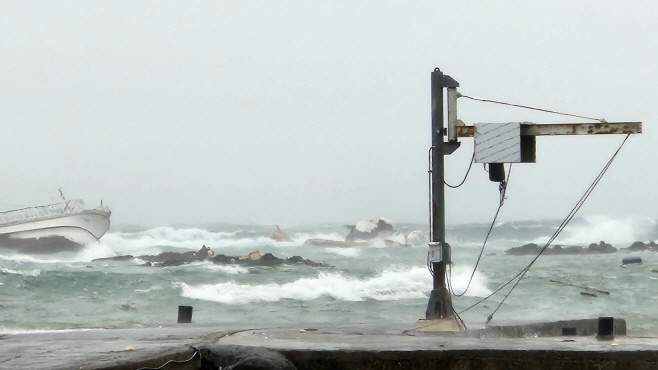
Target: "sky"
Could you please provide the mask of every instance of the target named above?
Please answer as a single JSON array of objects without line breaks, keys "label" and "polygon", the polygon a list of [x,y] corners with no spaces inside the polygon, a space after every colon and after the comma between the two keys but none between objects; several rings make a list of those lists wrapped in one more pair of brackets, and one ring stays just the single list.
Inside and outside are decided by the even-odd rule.
[{"label": "sky", "polygon": [[[458,81],[463,94],[616,121],[643,121],[643,134],[631,137],[579,215],[655,218],[658,201],[654,122],[658,116],[658,26],[656,1],[384,1],[128,1],[95,2],[91,1],[0,1],[0,121],[3,128],[0,207],[30,206],[56,199],[60,187],[68,198],[81,198],[91,207],[102,203],[112,209],[112,224],[168,225],[223,222],[276,224],[353,223],[360,219],[388,218],[396,222],[428,223],[428,150],[431,144],[430,73],[437,67]],[[621,135],[538,137],[536,164],[513,164],[501,220],[564,219],[623,140]],[[462,188],[446,190],[446,223],[453,224],[491,221],[498,204],[498,184],[489,182],[482,165],[475,164]],[[590,122],[580,119],[461,99],[458,117],[468,125],[480,122]],[[446,181],[460,183],[473,152],[473,138],[461,138],[462,147],[446,159]]]}]

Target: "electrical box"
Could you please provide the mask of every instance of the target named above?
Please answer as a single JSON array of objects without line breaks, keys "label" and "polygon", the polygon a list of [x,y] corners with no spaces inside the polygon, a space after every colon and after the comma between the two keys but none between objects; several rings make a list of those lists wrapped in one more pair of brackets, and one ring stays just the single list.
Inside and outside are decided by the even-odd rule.
[{"label": "electrical box", "polygon": [[522,135],[522,123],[477,123],[475,126],[474,138],[475,146],[475,163],[531,163],[535,162],[535,157],[536,147],[535,136]]},{"label": "electrical box", "polygon": [[430,242],[429,245],[429,256],[428,258],[429,262],[441,262],[443,254],[442,251],[443,248],[442,243],[438,242]]}]

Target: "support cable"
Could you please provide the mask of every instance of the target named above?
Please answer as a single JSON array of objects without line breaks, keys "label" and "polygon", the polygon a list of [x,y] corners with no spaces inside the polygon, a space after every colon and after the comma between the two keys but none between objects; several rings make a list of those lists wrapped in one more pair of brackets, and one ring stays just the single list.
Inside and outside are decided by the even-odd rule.
[{"label": "support cable", "polygon": [[[429,195],[429,236],[430,242],[432,239],[432,232],[433,204],[433,200],[432,177],[432,168],[433,164],[432,157],[434,147],[433,146],[428,149],[428,173]],[[433,277],[433,272],[430,267],[430,271]],[[428,260],[429,258],[429,251],[428,253]]]},{"label": "support cable", "polygon": [[473,164],[475,160],[475,150],[474,152],[470,162],[469,166],[463,179],[458,185],[452,185],[448,184],[444,179],[444,184],[449,187],[455,189],[453,188],[457,188],[464,184],[468,176]]},{"label": "support cable", "polygon": [[630,134],[628,134],[598,175],[583,195],[546,243],[535,257],[529,264],[513,277],[491,294],[465,309],[459,312],[463,313],[469,310],[490,298],[499,292],[512,282],[516,281],[510,290],[492,313],[487,318],[487,323],[490,322],[494,315],[534,264],[537,260],[545,251],[570,222],[585,202],[594,189],[598,184],[630,136]]},{"label": "support cable", "polygon": [[457,93],[457,98],[462,97],[473,100],[478,101],[487,102],[517,107],[527,109],[540,111],[562,115],[575,117],[588,119],[597,121],[601,123],[606,123],[607,121],[602,118],[596,118],[574,114],[561,112],[545,109],[527,106],[488,99],[475,97],[461,94],[462,93]]},{"label": "support cable", "polygon": [[491,223],[487,233],[480,252],[468,282],[467,286],[463,292],[459,294],[455,293],[452,287],[451,281],[452,277],[451,265],[449,266],[448,283],[450,290],[452,294],[458,297],[463,296],[468,290],[471,284],[482,257],[486,244],[494,226],[501,209],[504,203],[507,187],[511,174],[512,164],[510,164],[506,180],[500,183],[499,188],[500,195],[499,204],[497,210]]}]

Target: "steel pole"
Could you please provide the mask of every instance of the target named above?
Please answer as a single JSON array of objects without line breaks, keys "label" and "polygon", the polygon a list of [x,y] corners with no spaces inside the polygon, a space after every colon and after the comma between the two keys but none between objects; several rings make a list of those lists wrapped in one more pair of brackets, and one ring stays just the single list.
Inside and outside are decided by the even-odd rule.
[{"label": "steel pole", "polygon": [[[432,162],[431,185],[432,193],[431,202],[432,206],[431,229],[431,241],[445,245],[445,197],[444,174],[444,155],[451,153],[454,149],[447,148],[444,139],[444,74],[437,68],[431,73],[432,142]],[[431,263],[433,274],[433,287],[428,304],[426,314],[426,319],[433,319],[446,318],[454,316],[454,311],[452,304],[451,295],[446,286],[446,259],[445,253],[442,261]]]}]

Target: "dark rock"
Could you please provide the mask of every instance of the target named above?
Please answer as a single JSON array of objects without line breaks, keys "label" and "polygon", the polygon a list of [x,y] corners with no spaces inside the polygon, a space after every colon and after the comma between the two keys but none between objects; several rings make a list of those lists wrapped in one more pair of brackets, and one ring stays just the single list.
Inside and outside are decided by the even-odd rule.
[{"label": "dark rock", "polygon": [[277,266],[282,264],[283,260],[279,258],[276,257],[270,253],[267,253],[263,255],[262,254],[261,258],[256,260],[250,261],[250,265],[255,266],[253,265],[262,266]]},{"label": "dark rock", "polygon": [[637,241],[627,248],[627,250],[632,251],[657,251],[658,249],[658,244],[657,244],[653,241],[646,243],[639,241]]},{"label": "dark rock", "polygon": [[223,254],[217,254],[219,255],[215,255],[212,259],[213,262],[217,264],[226,264],[233,263],[237,262],[235,257],[227,256]]},{"label": "dark rock", "polygon": [[589,248],[589,253],[596,254],[602,254],[613,253],[617,252],[617,248],[613,247],[612,245],[608,244],[603,241],[602,240],[599,244],[593,243],[589,245],[588,250]]},{"label": "dark rock", "polygon": [[364,240],[370,240],[385,235],[390,235],[394,230],[393,224],[388,220],[384,218],[380,218],[377,222],[366,220],[359,221],[356,225],[349,225],[347,226],[350,230],[345,239],[346,242]]},{"label": "dark rock", "polygon": [[509,249],[505,252],[508,255],[525,255],[538,254],[541,249],[537,244],[533,243],[529,243],[522,246],[516,247]]},{"label": "dark rock", "polygon": [[[211,249],[204,245],[199,251],[195,252],[191,251],[182,253],[170,252],[164,252],[157,255],[148,255],[138,256],[139,259],[146,261],[142,266],[154,266],[158,267],[177,266],[183,265],[195,261],[209,260],[216,264],[237,264],[254,267],[273,267],[285,264],[303,264],[314,267],[329,267],[328,265],[305,259],[299,256],[295,256],[287,259],[278,258],[271,253],[266,253],[262,255],[258,252],[253,252],[246,256],[241,257],[237,256],[227,256],[223,254],[214,255]],[[127,261],[136,257],[130,255],[95,259],[92,261],[106,261],[110,260],[117,261]]]},{"label": "dark rock", "polygon": [[[599,254],[614,253],[618,250],[611,245],[601,241],[599,244],[593,243],[587,248],[584,248],[580,246],[568,246],[556,245],[548,248],[542,253],[545,255],[570,255],[593,254]],[[530,243],[522,246],[509,249],[506,252],[507,255],[536,255],[540,253],[543,247],[541,247],[534,243]]]},{"label": "dark rock", "polygon": [[286,262],[290,264],[302,264],[307,265],[313,267],[330,267],[329,265],[322,263],[312,261],[304,258],[300,256],[294,256],[287,259]]},{"label": "dark rock", "polygon": [[213,257],[214,253],[211,249],[203,245],[201,249],[194,254],[194,259],[200,261]]},{"label": "dark rock", "polygon": [[189,252],[180,253],[172,252],[164,252],[154,256],[148,255],[138,257],[141,259],[150,262],[156,266],[161,267],[173,266],[177,266],[191,262],[194,259],[196,252],[191,251]]}]

